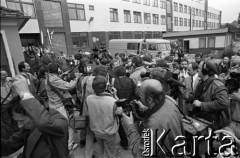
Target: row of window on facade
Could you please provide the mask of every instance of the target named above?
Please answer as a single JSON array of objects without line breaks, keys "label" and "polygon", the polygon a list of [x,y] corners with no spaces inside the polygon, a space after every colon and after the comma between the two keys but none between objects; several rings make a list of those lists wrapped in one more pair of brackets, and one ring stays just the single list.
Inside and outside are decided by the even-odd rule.
[{"label": "row of window on facade", "polygon": [[[179,26],[177,25],[182,26],[190,26],[190,19],[184,18],[182,18],[174,17],[174,26]],[[191,27],[204,27],[204,21],[198,20],[193,20],[192,18],[192,23]],[[211,22],[207,22],[207,27],[210,28],[218,28],[219,26],[219,24],[217,23]]]},{"label": "row of window on facade", "polygon": [[[143,3],[142,4],[148,6],[159,7],[165,9],[166,7],[166,0],[159,0],[161,1],[157,0],[143,0]],[[141,4],[141,1],[142,0],[132,0],[133,3]],[[130,2],[130,0],[122,0],[125,1]]]},{"label": "row of window on facade", "polygon": [[[71,33],[73,45],[73,48],[88,47],[89,47],[89,39],[94,37],[90,37],[88,33],[86,32],[81,32],[79,33]],[[133,38],[136,39],[140,39],[144,38],[149,39],[155,38],[153,39],[159,38],[161,37],[161,33],[157,31],[155,32],[149,32],[151,31],[145,32],[140,31],[137,31],[133,32],[129,32],[129,34],[133,34]],[[120,32],[109,32],[109,40],[114,39],[120,39],[121,37]],[[97,36],[96,38],[98,38]]]},{"label": "row of window on facade", "polygon": [[[118,17],[118,9],[116,9],[110,8],[110,21],[113,22],[119,22]],[[137,11],[133,11],[133,17],[134,17],[133,19],[134,23],[142,23],[142,13]],[[124,22],[127,23],[131,23],[132,19],[131,21],[131,11],[129,10],[124,10]],[[151,13],[144,13],[144,24],[151,24]],[[159,24],[159,15],[157,14],[152,14],[152,23],[155,24]],[[162,25],[166,25],[166,17],[165,15],[161,15],[161,23]]]},{"label": "row of window on facade", "polygon": [[[178,12],[178,7],[179,9],[179,12],[190,14],[192,14],[194,16],[204,17],[205,11],[203,10],[192,7],[186,5],[185,4],[183,8],[183,6],[184,5],[179,3],[179,8],[178,5],[178,3],[174,2],[174,11]],[[207,12],[207,18],[209,18],[219,20],[219,15],[209,12]]]}]

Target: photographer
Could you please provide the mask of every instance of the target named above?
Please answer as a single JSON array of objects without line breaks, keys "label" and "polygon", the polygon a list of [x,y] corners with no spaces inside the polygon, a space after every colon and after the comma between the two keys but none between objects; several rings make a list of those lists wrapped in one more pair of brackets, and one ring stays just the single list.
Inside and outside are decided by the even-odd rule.
[{"label": "photographer", "polygon": [[[65,98],[70,98],[72,97],[68,91],[76,87],[77,81],[80,77],[81,75],[80,73],[76,73],[76,78],[70,82],[67,82],[63,80],[63,79],[59,77],[59,73],[60,69],[58,64],[54,63],[53,63],[49,65],[49,74],[45,82],[46,92],[47,90],[47,95],[49,99],[48,104],[49,102],[49,108],[55,109],[68,119],[68,113],[64,106],[63,101],[63,99],[59,97],[59,95],[54,91],[50,85],[50,84]],[[77,147],[77,145],[73,140],[73,132],[72,128],[69,127],[69,150]]]},{"label": "photographer", "polygon": [[[163,130],[167,131],[170,130],[170,131],[165,137],[162,141],[165,145],[162,145],[162,147],[165,146],[162,151],[162,149],[158,146],[153,145],[153,151],[157,151],[157,153],[153,153],[159,157],[172,156],[171,151],[172,147],[176,144],[175,137],[184,135],[184,131],[182,122],[181,115],[178,109],[175,101],[170,97],[165,95],[162,84],[158,81],[153,79],[149,79],[142,82],[140,89],[140,94],[141,100],[136,102],[139,106],[141,108],[147,109],[146,112],[147,117],[144,119],[147,120],[143,122],[143,129],[153,129],[153,135],[155,141],[159,137]],[[139,136],[138,130],[134,124],[133,116],[131,112],[129,117],[123,113],[122,118],[123,124],[127,133],[132,151],[133,156],[137,158],[144,157],[142,154],[143,150],[143,146],[140,135]],[[156,129],[159,131],[156,133]],[[164,154],[163,150],[165,151]]]},{"label": "photographer", "polygon": [[229,98],[226,87],[225,86],[220,80],[215,78],[215,74],[217,74],[217,68],[214,62],[210,59],[205,61],[199,65],[198,73],[200,78],[202,79],[199,83],[197,87],[194,95],[194,99],[193,103],[194,107],[194,114],[198,117],[206,120],[212,123],[213,123],[213,127],[215,130],[218,129],[223,128],[229,125],[230,123],[230,105]]},{"label": "photographer", "polygon": [[[107,81],[106,77],[102,76],[97,76],[93,79],[92,86],[92,87],[95,93],[88,96],[86,100],[87,114],[89,117],[89,122],[91,130],[93,131],[100,146],[100,155],[104,157],[105,158],[115,158],[117,153],[116,152],[116,144],[115,144],[117,137],[118,126],[116,114],[120,115],[122,111],[122,108],[118,108],[115,103],[116,99],[110,94],[105,92],[107,85]],[[112,92],[116,94],[116,91]]]},{"label": "photographer", "polygon": [[240,58],[236,59],[234,59],[232,63],[232,67],[230,70],[230,75],[231,79],[227,80],[226,81],[226,85],[230,94],[229,96],[230,98],[231,119],[232,121],[230,126],[232,130],[235,134],[238,139],[240,139]]}]

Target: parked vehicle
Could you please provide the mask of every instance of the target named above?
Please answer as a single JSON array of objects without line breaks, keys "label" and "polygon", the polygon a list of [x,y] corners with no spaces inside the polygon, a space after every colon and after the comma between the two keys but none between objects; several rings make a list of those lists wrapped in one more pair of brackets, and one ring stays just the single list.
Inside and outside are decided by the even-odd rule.
[{"label": "parked vehicle", "polygon": [[170,45],[170,41],[161,39],[113,39],[109,41],[109,51],[114,57],[115,53],[126,53],[126,55],[128,55],[133,52],[139,54],[144,49],[154,57],[159,53],[157,52],[162,52],[162,57],[169,56],[170,54],[171,47]]}]

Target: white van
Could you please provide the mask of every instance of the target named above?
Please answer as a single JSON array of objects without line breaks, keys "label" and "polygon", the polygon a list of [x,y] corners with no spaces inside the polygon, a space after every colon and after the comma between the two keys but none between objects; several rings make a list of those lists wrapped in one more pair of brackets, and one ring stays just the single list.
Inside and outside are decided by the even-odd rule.
[{"label": "white van", "polygon": [[113,39],[109,41],[109,51],[114,57],[115,53],[125,53],[128,55],[133,52],[137,53],[138,54],[144,49],[146,49],[148,53],[149,53],[154,57],[156,56],[158,52],[162,52],[162,57],[169,56],[170,54],[171,47],[170,45],[170,41],[162,39]]}]

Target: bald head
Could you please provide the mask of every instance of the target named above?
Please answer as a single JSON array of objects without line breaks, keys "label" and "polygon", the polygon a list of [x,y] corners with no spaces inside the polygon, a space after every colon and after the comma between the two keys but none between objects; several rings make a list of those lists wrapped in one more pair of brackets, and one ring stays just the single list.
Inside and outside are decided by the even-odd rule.
[{"label": "bald head", "polygon": [[146,105],[146,103],[150,106],[152,105],[150,105],[153,101],[154,103],[161,102],[163,100],[163,96],[165,96],[163,92],[163,87],[161,83],[157,80],[153,79],[148,79],[143,82],[141,86],[141,90],[140,90],[142,95],[141,98],[145,103]]}]

